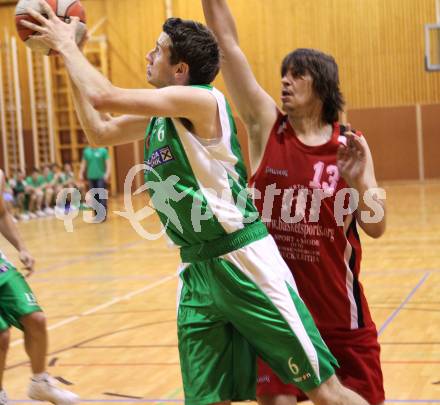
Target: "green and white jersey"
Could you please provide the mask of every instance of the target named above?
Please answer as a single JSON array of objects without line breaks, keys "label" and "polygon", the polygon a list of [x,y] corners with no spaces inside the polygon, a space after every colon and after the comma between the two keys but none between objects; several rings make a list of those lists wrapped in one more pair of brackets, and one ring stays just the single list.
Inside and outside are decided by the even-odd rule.
[{"label": "green and white jersey", "polygon": [[219,239],[246,227],[258,219],[258,212],[247,189],[247,180],[245,167],[238,140],[236,128],[229,105],[221,92],[210,86],[197,86],[208,90],[217,101],[222,133],[221,139],[209,140],[199,138],[185,127],[181,119],[157,117],[152,118],[146,134],[145,143],[145,182],[154,205],[170,239],[179,246],[189,246]]},{"label": "green and white jersey", "polygon": [[51,171],[50,171],[47,176],[42,175],[44,176],[43,177],[45,184],[49,184],[53,181],[54,177],[54,173]]},{"label": "green and white jersey", "polygon": [[[1,250],[0,251],[0,265],[1,267],[4,263],[8,262],[7,258]],[[0,267],[0,275],[2,271],[2,270]]]},{"label": "green and white jersey", "polygon": [[37,188],[45,184],[45,181],[43,176],[42,175],[38,175],[37,179],[35,179],[31,176],[28,176],[25,181],[28,186],[35,188]]}]

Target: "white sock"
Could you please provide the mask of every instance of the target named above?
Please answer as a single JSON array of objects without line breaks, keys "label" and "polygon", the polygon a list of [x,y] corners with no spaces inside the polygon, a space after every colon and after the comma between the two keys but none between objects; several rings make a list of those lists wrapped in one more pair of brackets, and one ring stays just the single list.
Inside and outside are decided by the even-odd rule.
[{"label": "white sock", "polygon": [[46,372],[41,372],[43,373],[38,373],[33,375],[32,380],[38,382],[47,379],[48,375],[48,373]]}]

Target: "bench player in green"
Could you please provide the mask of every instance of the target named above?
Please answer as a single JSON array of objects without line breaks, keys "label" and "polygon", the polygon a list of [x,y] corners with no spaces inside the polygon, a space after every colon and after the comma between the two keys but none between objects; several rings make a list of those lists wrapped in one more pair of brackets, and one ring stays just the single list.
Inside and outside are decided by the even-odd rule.
[{"label": "bench player in green", "polygon": [[[335,360],[323,342],[310,315],[296,292],[296,286],[287,265],[283,262],[274,242],[261,222],[246,188],[246,174],[230,109],[223,95],[210,85],[218,73],[220,57],[217,43],[211,32],[199,23],[172,18],[167,20],[154,48],[147,56],[147,77],[154,90],[117,88],[89,64],[74,42],[75,20],[69,25],[60,21],[48,7],[41,3],[48,18],[28,10],[41,26],[26,22],[25,26],[38,32],[41,40],[60,53],[74,86],[75,105],[82,125],[92,145],[108,145],[136,141],[145,136],[145,178],[154,205],[172,241],[179,247],[182,260],[179,295],[178,324],[179,350],[186,404],[200,405],[255,398],[255,356],[256,352],[271,365],[283,380],[294,383],[304,389],[315,404],[368,404],[356,394],[342,387],[334,375]],[[109,113],[126,114],[114,118]],[[275,342],[278,350],[272,351]]]},{"label": "bench player in green", "polygon": [[53,215],[54,211],[52,207],[54,202],[54,197],[56,196],[55,191],[56,182],[54,173],[52,170],[52,165],[47,164],[43,168],[42,176],[44,180],[43,193],[44,191],[44,205],[45,207],[43,212],[47,215]]},{"label": "bench player in green", "polygon": [[[53,380],[46,371],[46,358],[48,343],[47,338],[46,319],[32,291],[21,273],[17,271],[0,250],[0,405],[8,405],[8,399],[2,384],[10,335],[9,330],[12,325],[24,331],[25,350],[30,360],[33,376],[29,384],[28,393],[29,397],[35,400],[48,401],[58,405],[69,405],[78,402],[78,397],[69,391],[58,388]],[[11,215],[7,212],[3,198],[4,180],[3,174],[0,169],[0,234],[13,245],[19,254],[20,260],[23,264],[28,276],[34,272],[34,259],[27,249],[19,234],[17,227],[13,222]]]},{"label": "bench player in green", "polygon": [[25,179],[26,177],[24,171],[18,169],[14,176],[10,181],[19,216],[20,219],[25,220],[29,220],[30,218],[28,212],[28,202],[29,196],[26,192],[26,183]]},{"label": "bench player in green", "polygon": [[43,213],[42,208],[44,197],[45,181],[38,168],[33,168],[31,174],[25,179],[26,187],[25,191],[29,196],[29,209],[31,218],[41,217],[45,216],[44,211]]}]

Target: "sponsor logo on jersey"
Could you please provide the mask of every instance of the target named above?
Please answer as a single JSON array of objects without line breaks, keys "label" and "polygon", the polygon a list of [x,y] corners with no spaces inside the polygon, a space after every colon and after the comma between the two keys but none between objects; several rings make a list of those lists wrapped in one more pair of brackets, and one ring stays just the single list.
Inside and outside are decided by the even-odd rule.
[{"label": "sponsor logo on jersey", "polygon": [[261,384],[264,383],[270,383],[271,380],[269,375],[262,375],[257,378],[257,383]]},{"label": "sponsor logo on jersey", "polygon": [[266,167],[265,172],[267,174],[271,174],[277,176],[281,176],[288,177],[288,170],[286,169],[278,169],[270,167]]},{"label": "sponsor logo on jersey", "polygon": [[159,166],[169,162],[175,160],[170,147],[169,146],[165,146],[158,149],[153,152],[149,159],[146,160],[145,163],[149,168],[153,168],[153,169]]},{"label": "sponsor logo on jersey", "polygon": [[4,273],[8,271],[9,269],[9,267],[5,264],[1,265],[0,266],[0,273]]},{"label": "sponsor logo on jersey", "polygon": [[298,383],[308,380],[310,377],[311,379],[311,374],[308,372],[299,377],[295,378],[293,378],[293,381],[297,383]]},{"label": "sponsor logo on jersey", "polygon": [[27,301],[28,305],[33,306],[37,306],[38,304],[36,298],[33,293],[24,293],[25,297]]}]

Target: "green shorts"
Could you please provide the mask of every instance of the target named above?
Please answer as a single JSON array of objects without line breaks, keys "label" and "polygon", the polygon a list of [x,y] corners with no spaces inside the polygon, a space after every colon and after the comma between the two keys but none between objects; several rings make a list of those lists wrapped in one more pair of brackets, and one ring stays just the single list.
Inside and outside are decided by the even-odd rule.
[{"label": "green shorts", "polygon": [[14,326],[23,330],[20,320],[23,316],[42,311],[38,304],[32,291],[22,275],[9,263],[4,261],[0,263],[0,331],[7,330],[10,326]]},{"label": "green shorts", "polygon": [[304,391],[310,391],[332,376],[337,362],[323,341],[308,310],[298,295],[295,283],[289,269],[281,257],[274,241],[270,235],[239,249],[215,258],[183,264],[180,277],[178,319],[179,350],[186,405],[202,405],[226,400],[237,401],[255,399],[256,369],[256,354],[266,361],[284,382],[294,384]]}]

